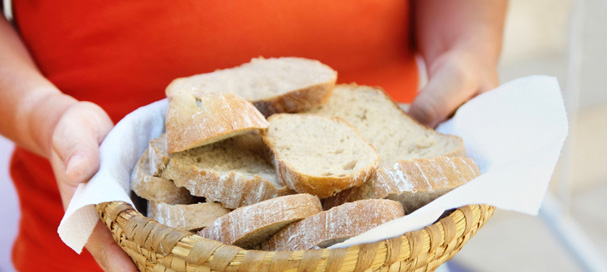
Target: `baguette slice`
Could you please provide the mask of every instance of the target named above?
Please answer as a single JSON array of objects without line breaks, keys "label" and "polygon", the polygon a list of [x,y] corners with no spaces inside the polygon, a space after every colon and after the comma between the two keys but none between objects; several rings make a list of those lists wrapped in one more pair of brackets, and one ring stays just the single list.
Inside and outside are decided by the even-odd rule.
[{"label": "baguette slice", "polygon": [[307,194],[298,194],[294,195],[284,196],[268,200],[252,205],[240,208],[235,210],[230,213],[219,218],[210,226],[200,231],[199,235],[203,237],[216,240],[227,244],[231,244],[245,248],[250,248],[255,246],[266,240],[286,226],[292,223],[318,213],[322,211],[320,201],[317,197]]},{"label": "baguette slice", "polygon": [[180,228],[190,231],[199,230],[208,226],[218,218],[230,212],[230,210],[224,208],[218,203],[208,203],[182,204],[170,204],[162,202],[148,201],[148,217],[160,223],[171,227]]},{"label": "baguette slice", "polygon": [[[154,160],[160,165],[155,165],[162,169],[162,177],[173,180],[177,186],[186,188],[192,195],[205,197],[208,202],[220,202],[227,208],[232,209],[252,204],[275,197],[295,193],[289,189],[277,178],[273,168],[264,158],[264,145],[258,133],[247,133],[211,144],[168,155],[163,139],[156,139],[151,142],[156,156],[164,157]],[[166,162],[166,166],[161,164]]]},{"label": "baguette slice", "polygon": [[327,116],[336,116],[342,118],[354,126],[369,143],[375,147],[380,157],[379,168],[392,168],[398,161],[416,158],[430,158],[438,156],[465,156],[465,150],[463,140],[457,136],[442,134],[420,124],[410,117],[380,89],[372,87],[353,85],[337,85],[330,99],[325,105],[310,110],[306,112]]},{"label": "baguette slice", "polygon": [[176,79],[166,88],[166,95],[170,98],[183,91],[193,93],[204,91],[220,93],[227,92],[236,94],[251,102],[266,116],[281,112],[298,112],[325,103],[329,97],[337,79],[337,72],[325,65],[317,61],[302,58],[288,57],[281,58],[254,58],[250,62],[237,67]]},{"label": "baguette slice", "polygon": [[268,241],[261,246],[263,250],[281,251],[286,250],[292,251],[299,250],[307,250],[316,247],[324,248],[343,241],[351,237],[355,236],[391,220],[404,216],[403,210],[400,204],[395,201],[380,199],[372,199],[368,200],[362,200],[345,204],[309,217],[299,222],[290,225],[275,235]]},{"label": "baguette slice", "polygon": [[208,144],[251,131],[267,128],[268,123],[263,115],[249,102],[235,94],[225,93],[200,92],[193,94],[183,92],[171,97],[166,117],[166,132],[168,153],[173,153]]},{"label": "baguette slice", "polygon": [[349,189],[323,201],[324,208],[328,209],[349,202],[361,199],[380,198],[385,198],[399,201],[403,206],[405,213],[409,214],[455,188],[472,180],[480,175],[480,171],[472,159],[459,157],[437,157],[429,159],[418,159],[408,160],[395,164],[393,168],[378,168],[375,179],[369,181],[359,187]]},{"label": "baguette slice", "polygon": [[276,114],[269,118],[270,125],[263,135],[263,140],[270,149],[272,160],[278,176],[288,187],[298,192],[314,194],[320,198],[329,197],[342,190],[363,184],[375,170],[379,162],[379,158],[373,147],[366,142],[354,128],[340,118],[328,118],[316,115],[306,114]]},{"label": "baguette slice", "polygon": [[170,180],[159,177],[153,176],[149,167],[150,165],[148,152],[145,152],[141,157],[131,175],[131,189],[139,196],[145,199],[152,201],[164,202],[172,204],[185,204],[192,203],[193,198],[185,188],[179,188]]},{"label": "baguette slice", "polygon": [[155,138],[150,141],[148,151],[149,165],[150,173],[155,176],[162,176],[164,170],[168,164],[170,159],[167,149],[167,143],[166,134],[163,134],[162,136]]}]

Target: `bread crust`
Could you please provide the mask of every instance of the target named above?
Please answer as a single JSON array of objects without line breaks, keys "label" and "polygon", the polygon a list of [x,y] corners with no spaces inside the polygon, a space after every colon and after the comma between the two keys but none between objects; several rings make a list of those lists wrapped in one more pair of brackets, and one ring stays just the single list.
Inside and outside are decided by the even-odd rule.
[{"label": "bread crust", "polygon": [[309,193],[317,196],[320,198],[327,198],[332,196],[339,192],[349,188],[360,186],[373,175],[379,162],[377,161],[372,165],[371,165],[360,170],[355,174],[342,177],[332,177],[308,175],[300,172],[296,170],[285,161],[281,160],[274,152],[272,158],[278,176],[280,180],[284,181],[287,186],[297,192],[302,193]]},{"label": "bread crust", "polygon": [[327,247],[335,243],[357,235],[382,224],[405,215],[402,207],[399,202],[382,199],[369,199],[346,203],[329,210],[311,216],[299,222],[292,224],[279,232],[262,245],[262,250],[278,251],[287,250],[291,251],[300,250],[307,250],[319,246]]},{"label": "bread crust", "polygon": [[214,93],[202,91],[198,92],[181,92],[169,98],[169,105],[166,117],[166,129],[167,149],[169,153],[178,152],[193,148],[252,131],[266,128],[268,123],[263,115],[249,102],[235,94],[227,93]]},{"label": "bread crust", "polygon": [[[320,68],[327,72],[328,80],[321,82],[311,82],[308,86],[279,93],[269,95],[260,99],[247,99],[253,103],[264,116],[268,117],[273,114],[287,112],[299,112],[317,106],[324,104],[329,98],[337,80],[337,72],[328,66],[321,63],[315,60],[305,60],[309,63],[321,64],[316,68]],[[202,74],[189,77],[178,78],[172,81],[165,90],[167,97],[172,97],[181,92],[196,92],[199,87],[199,78]],[[249,62],[236,67],[220,70],[218,71],[236,71],[240,69],[247,69],[254,63],[258,63],[266,61],[287,60],[292,59],[301,61],[306,59],[289,57],[273,59],[274,58],[265,59],[261,57],[254,58]],[[240,95],[236,90],[235,94]],[[194,82],[187,82],[192,80]]]},{"label": "bread crust", "polygon": [[291,113],[300,112],[326,103],[331,95],[335,85],[335,81],[330,81],[305,88],[293,91],[277,96],[262,100],[252,101],[255,106],[265,117],[269,117],[274,114],[279,113]]},{"label": "bread crust", "polygon": [[288,224],[298,221],[322,211],[320,201],[317,197],[307,194],[297,194],[272,199],[248,206],[237,209],[219,218],[208,227],[200,231],[199,235],[203,237],[246,248],[251,248],[266,240]]},{"label": "bread crust", "polygon": [[237,172],[221,173],[212,169],[201,169],[195,166],[189,165],[184,165],[171,160],[162,175],[173,180],[177,186],[186,188],[192,195],[204,197],[211,202],[220,202],[227,208],[232,209],[257,203],[269,199],[294,193],[295,192],[285,186],[279,187],[256,174],[251,178]]},{"label": "bread crust", "polygon": [[148,152],[144,152],[133,171],[131,177],[131,189],[139,196],[147,200],[163,202],[173,204],[185,204],[192,203],[193,198],[187,190],[183,188],[179,188],[170,180],[154,176],[149,172],[149,157]]},{"label": "bread crust", "polygon": [[166,134],[164,134],[160,137],[155,138],[150,141],[149,146],[147,153],[148,153],[149,165],[150,173],[155,176],[161,177],[164,170],[169,162],[169,156],[167,152],[166,141]]},{"label": "bread crust", "polygon": [[361,186],[342,192],[333,197],[323,201],[323,207],[327,209],[352,201],[369,198],[386,198],[401,202],[406,213],[410,213],[455,188],[467,183],[480,175],[478,167],[472,159],[460,157],[445,157],[415,159],[396,162],[393,168],[379,168],[374,179]]},{"label": "bread crust", "polygon": [[221,204],[215,203],[174,204],[170,204],[162,202],[148,201],[148,212],[147,216],[156,221],[171,227],[180,228],[190,231],[194,231],[199,230],[208,226],[218,218],[230,212],[230,210],[222,207]]}]

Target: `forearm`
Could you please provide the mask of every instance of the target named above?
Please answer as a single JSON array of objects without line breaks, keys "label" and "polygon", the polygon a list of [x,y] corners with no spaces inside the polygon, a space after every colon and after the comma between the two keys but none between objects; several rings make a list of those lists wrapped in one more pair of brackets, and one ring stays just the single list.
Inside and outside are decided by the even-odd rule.
[{"label": "forearm", "polygon": [[507,0],[427,0],[419,0],[414,2],[415,38],[418,49],[427,63],[431,64],[442,54],[452,51],[460,51],[475,54],[493,65],[497,65],[501,49],[503,27],[507,6]]},{"label": "forearm", "polygon": [[1,118],[0,134],[12,140],[18,145],[44,157],[48,157],[51,146],[51,136],[56,123],[65,110],[76,101],[72,98],[63,94],[50,82],[39,71],[20,38],[11,25],[2,17],[0,21],[0,114]]}]

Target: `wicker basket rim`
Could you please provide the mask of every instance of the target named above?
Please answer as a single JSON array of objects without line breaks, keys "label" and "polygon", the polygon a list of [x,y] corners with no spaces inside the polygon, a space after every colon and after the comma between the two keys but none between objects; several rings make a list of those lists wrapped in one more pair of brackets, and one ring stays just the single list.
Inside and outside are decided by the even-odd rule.
[{"label": "wicker basket rim", "polygon": [[322,271],[364,271],[369,269],[376,271],[434,270],[441,264],[454,256],[461,248],[485,223],[492,215],[495,207],[487,205],[469,205],[457,209],[433,224],[420,230],[409,232],[400,236],[372,243],[351,246],[346,248],[290,251],[271,251],[249,250],[204,238],[187,231],[166,226],[144,216],[127,203],[118,201],[98,204],[97,209],[102,220],[110,230],[119,246],[130,256],[141,271],[200,271],[216,270],[235,271],[242,269],[249,271],[280,271],[292,269],[297,270],[312,268]]}]

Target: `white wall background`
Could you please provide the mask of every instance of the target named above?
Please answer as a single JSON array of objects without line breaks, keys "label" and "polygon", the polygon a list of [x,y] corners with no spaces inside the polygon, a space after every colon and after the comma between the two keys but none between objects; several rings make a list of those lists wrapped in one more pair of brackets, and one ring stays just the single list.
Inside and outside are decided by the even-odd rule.
[{"label": "white wall background", "polygon": [[19,207],[14,186],[9,176],[8,169],[10,155],[13,149],[13,144],[8,140],[0,136],[0,271],[6,272],[9,271],[14,271],[10,259],[12,246],[17,230],[17,226],[19,218]]}]

